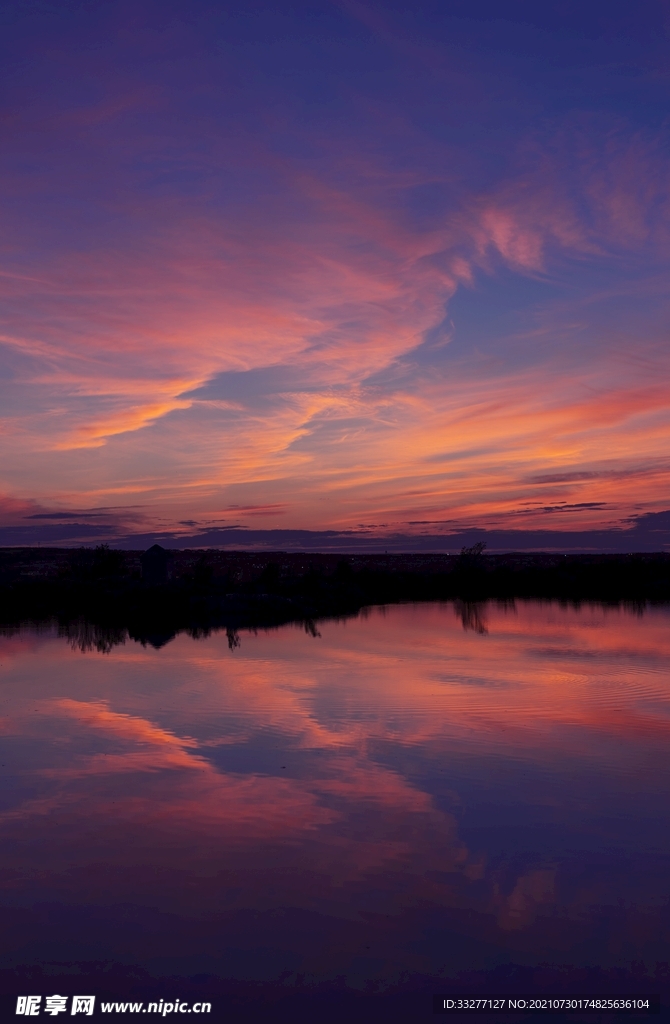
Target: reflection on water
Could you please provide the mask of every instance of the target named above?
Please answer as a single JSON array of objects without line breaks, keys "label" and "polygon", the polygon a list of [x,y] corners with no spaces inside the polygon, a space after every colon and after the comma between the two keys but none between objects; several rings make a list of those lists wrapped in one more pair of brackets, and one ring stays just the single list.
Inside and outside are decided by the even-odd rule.
[{"label": "reflection on water", "polygon": [[295,971],[318,978],[344,974],[354,984],[407,971],[432,973],[507,963],[650,964],[669,959],[670,612],[566,608],[530,602],[515,606],[399,606],[316,628],[178,638],[158,649],[80,629],[67,638],[25,631],[0,638],[2,891],[1,964],[97,958],[144,965],[154,972],[268,978]]}]

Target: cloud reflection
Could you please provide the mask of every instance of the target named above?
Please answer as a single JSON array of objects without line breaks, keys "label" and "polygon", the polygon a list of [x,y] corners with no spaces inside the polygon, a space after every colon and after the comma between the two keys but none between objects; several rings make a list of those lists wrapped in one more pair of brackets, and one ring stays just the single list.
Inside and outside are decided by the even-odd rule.
[{"label": "cloud reflection", "polygon": [[[446,933],[468,935],[476,959],[575,955],[574,922],[579,919],[593,959],[597,928],[590,909],[621,897],[652,918],[663,888],[661,865],[654,853],[664,834],[668,773],[667,614],[660,608],[637,618],[624,611],[525,604],[485,610],[489,632],[470,629],[456,607],[397,608],[356,621],[322,624],[315,640],[292,628],[242,638],[242,646],[230,652],[224,634],[196,641],[181,636],[159,652],[128,644],[109,655],[76,653],[57,639],[4,638],[3,671],[8,699],[2,724],[13,782],[2,812],[6,898],[98,907],[103,916],[128,903],[201,923],[193,957],[212,957],[213,949],[234,947],[235,914],[308,913],[318,917],[322,945],[311,946],[291,931],[285,945],[309,971],[351,970],[361,942],[350,929],[357,920],[380,957],[370,971],[435,969],[456,954]],[[109,956],[124,948],[147,958],[123,929],[107,940]],[[178,960],[176,922],[152,948]],[[447,932],[425,949],[420,938],[441,919]],[[623,920],[615,937],[622,950],[635,945]],[[339,922],[348,922],[341,945],[333,938]],[[259,942],[249,923],[242,946]],[[225,972],[226,953],[220,953],[217,970]],[[610,962],[605,946],[596,955]]]}]

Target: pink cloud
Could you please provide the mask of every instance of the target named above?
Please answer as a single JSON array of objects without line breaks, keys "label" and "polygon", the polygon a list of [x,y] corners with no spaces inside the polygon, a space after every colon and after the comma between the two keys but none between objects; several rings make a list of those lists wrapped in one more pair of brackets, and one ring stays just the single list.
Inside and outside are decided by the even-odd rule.
[{"label": "pink cloud", "polygon": [[[444,345],[462,328],[449,323],[450,305],[460,287],[475,291],[503,265],[520,279],[555,281],[568,261],[586,265],[637,254],[643,245],[660,253],[667,233],[666,165],[655,142],[612,130],[601,147],[577,121],[555,125],[549,139],[524,141],[505,178],[487,188],[456,184],[453,149],[427,139],[402,114],[374,107],[381,135],[399,133],[411,155],[402,162],[357,141],[315,135],[311,163],[280,152],[248,128],[232,141],[212,130],[188,150],[188,171],[259,177],[269,185],[229,203],[209,185],[189,198],[144,187],[143,169],[130,171],[128,161],[152,161],[175,143],[155,130],[141,136],[134,118],[152,111],[158,125],[166,109],[164,95],[127,86],[86,110],[65,112],[52,130],[101,156],[90,130],[101,124],[117,144],[98,182],[110,222],[83,244],[34,245],[22,219],[5,208],[5,256],[0,291],[7,304],[3,338],[22,399],[2,419],[5,492],[67,507],[129,500],[168,509],[170,518],[199,517],[227,505],[267,508],[268,526],[281,509],[287,525],[321,527],[377,519],[398,508],[404,518],[418,518],[427,507],[461,518],[503,512],[529,494],[518,481],[575,468],[594,473],[615,451],[621,473],[635,456],[624,435],[631,430],[651,463],[661,461],[667,432],[657,386],[664,364],[655,339],[618,338],[615,345],[649,352],[648,380],[631,384],[622,370],[608,376],[612,399],[593,393],[592,377],[617,326],[589,327],[587,304],[569,310],[580,323],[542,324],[529,323],[524,337],[499,336],[494,354],[459,356],[445,376],[421,375],[421,346],[437,329]],[[273,405],[249,410],[241,398],[197,397],[198,389],[221,374],[274,367],[292,367],[297,385],[309,379],[310,390],[287,386]],[[447,211],[419,224],[403,207],[404,196],[427,184],[451,196]],[[492,445],[490,456],[471,455],[438,481],[433,456]],[[9,168],[3,177],[10,194],[38,195],[45,182],[36,171],[26,183]],[[593,347],[561,365],[557,356],[577,330],[587,330]],[[59,140],[54,171],[58,187],[71,188],[72,158]],[[33,127],[28,110],[14,125],[15,139],[30,148]],[[575,501],[594,492],[585,478],[563,494]],[[423,491],[427,500],[409,509],[401,499],[409,491]],[[658,420],[642,424],[644,395],[650,397]],[[522,374],[510,363],[523,344],[529,369]],[[620,506],[626,496],[611,485],[604,499]],[[419,367],[411,381],[394,384],[414,361]],[[547,441],[556,428],[563,438],[561,452]]]}]

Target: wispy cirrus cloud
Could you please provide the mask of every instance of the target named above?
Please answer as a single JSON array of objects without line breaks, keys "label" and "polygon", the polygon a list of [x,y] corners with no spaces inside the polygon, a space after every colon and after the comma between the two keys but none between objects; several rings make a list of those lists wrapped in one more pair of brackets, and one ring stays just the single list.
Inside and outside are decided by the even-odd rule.
[{"label": "wispy cirrus cloud", "polygon": [[[43,56],[38,82],[16,70],[5,105],[3,241],[0,251],[0,348],[5,384],[1,429],[4,491],[64,508],[142,502],[173,521],[200,520],[222,507],[267,508],[266,527],[281,513],[295,528],[348,528],[360,520],[401,522],[433,513],[484,523],[533,497],[549,508],[562,501],[585,509],[582,526],[611,524],[632,507],[628,481],[636,478],[635,508],[661,509],[668,503],[665,296],[669,226],[668,159],[661,131],[614,104],[590,111],[573,98],[538,117],[538,104],[553,96],[558,64],[531,87],[531,67],[522,59],[512,71],[486,30],[455,19],[449,33],[432,39],[420,17],[344,5],[317,46],[324,67],[304,64],[309,88],[274,77],[275,43],[265,38],[266,65],[249,72],[244,31],[223,64],[200,26],[151,30],[141,21],[134,47],[149,47],[143,64],[130,59],[127,39],[114,17],[96,69],[83,49],[53,53],[39,34],[25,44]],[[607,97],[612,72],[587,64],[579,70]],[[61,82],[65,52],[81,94],[74,97]],[[326,97],[317,114],[308,101],[316,81]],[[217,25],[217,11],[206,6],[205,24]],[[339,71],[344,55],[353,62],[346,78]],[[352,54],[361,44],[368,57],[359,64]],[[613,518],[594,518],[606,505]]]}]

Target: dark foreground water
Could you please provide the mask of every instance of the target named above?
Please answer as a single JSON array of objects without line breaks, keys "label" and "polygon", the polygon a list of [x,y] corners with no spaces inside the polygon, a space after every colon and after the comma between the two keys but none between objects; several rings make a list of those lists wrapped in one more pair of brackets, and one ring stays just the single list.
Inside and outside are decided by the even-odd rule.
[{"label": "dark foreground water", "polygon": [[[316,638],[295,627],[241,636],[240,646],[230,650],[225,632],[196,640],[183,635],[158,650],[129,641],[108,653],[82,652],[51,632],[0,637],[1,828],[0,963],[6,980],[33,964],[36,992],[59,991],[59,976],[104,969],[121,990],[138,978],[176,976],[191,993],[219,978],[237,980],[237,1004],[246,999],[244,984],[280,980],[282,986],[308,986],[343,975],[339,987],[363,991],[464,972],[490,972],[501,965],[566,965],[651,974],[670,956],[670,610],[572,609],[530,602],[512,607],[399,606],[345,622],[325,622]],[[420,1004],[408,1019],[433,1019]]]}]

